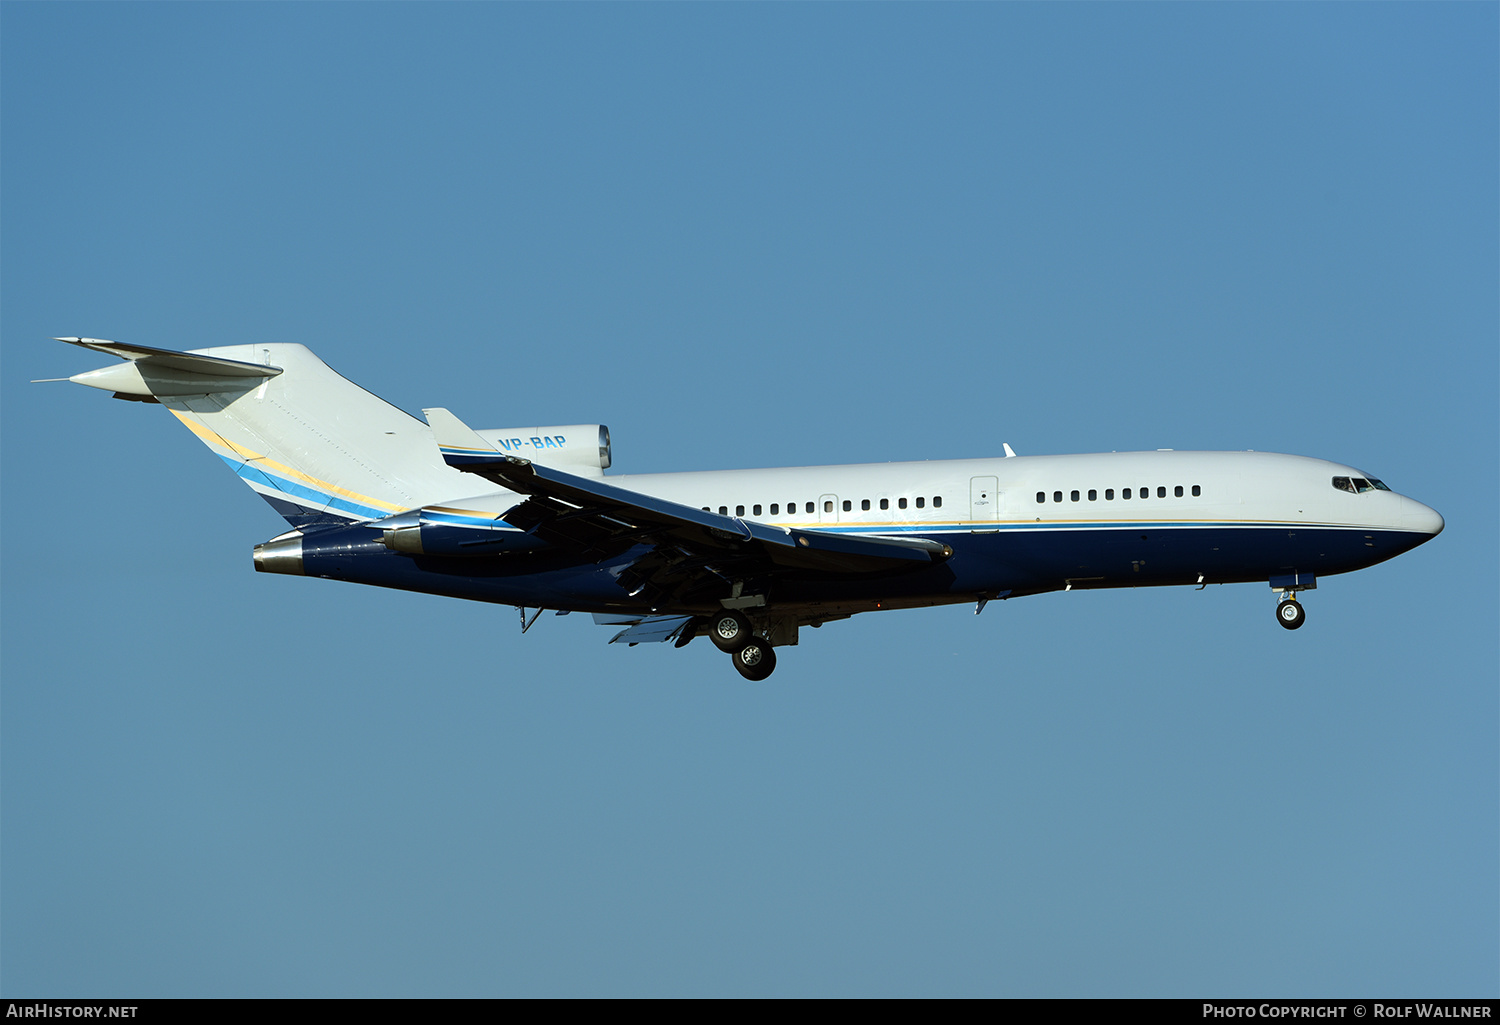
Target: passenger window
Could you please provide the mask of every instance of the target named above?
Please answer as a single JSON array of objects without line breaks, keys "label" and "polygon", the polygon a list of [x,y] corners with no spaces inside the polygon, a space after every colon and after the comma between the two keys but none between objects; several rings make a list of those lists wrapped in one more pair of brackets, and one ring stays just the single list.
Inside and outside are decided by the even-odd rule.
[{"label": "passenger window", "polygon": [[824,501],[824,512],[829,513],[833,512],[833,501]]},{"label": "passenger window", "polygon": [[1088,493],[1088,497],[1089,501],[1097,501],[1098,494],[1096,489],[1090,489]]},{"label": "passenger window", "polygon": [[934,508],[942,508],[942,500],[941,496],[934,496],[933,501]]},{"label": "passenger window", "polygon": [[1142,500],[1148,499],[1150,495],[1149,488],[1140,488],[1138,491],[1138,497]]},{"label": "passenger window", "polygon": [[1157,498],[1166,498],[1166,488],[1163,486],[1158,486],[1157,491]]},{"label": "passenger window", "polygon": [[755,504],[752,509],[752,514],[756,516],[762,515],[762,506],[759,504]]},{"label": "passenger window", "polygon": [[1201,494],[1201,489],[1199,485],[1193,485],[1191,491],[1192,497],[1199,497]]},{"label": "passenger window", "polygon": [[1333,488],[1352,493],[1356,493],[1354,486],[1351,482],[1350,478],[1345,477],[1336,476],[1332,478]]},{"label": "passenger window", "polygon": [[1080,492],[1077,490],[1073,490],[1070,495],[1071,501],[1076,502],[1080,501]]},{"label": "passenger window", "polygon": [[718,511],[719,515],[728,515],[728,510],[726,506],[719,506]]},{"label": "passenger window", "polygon": [[1123,489],[1121,494],[1122,500],[1127,500],[1131,499],[1132,495],[1132,489],[1128,488]]},{"label": "passenger window", "polygon": [[1063,496],[1061,491],[1055,491],[1053,494],[1053,503],[1061,503],[1063,500]]},{"label": "passenger window", "polygon": [[745,516],[745,507],[742,505],[737,505],[735,515],[741,517]]},{"label": "passenger window", "polygon": [[779,514],[779,503],[772,503],[770,507],[770,515],[775,516]]},{"label": "passenger window", "polygon": [[1105,498],[1107,501],[1111,501],[1115,499],[1115,494],[1113,489],[1106,489],[1105,494]]},{"label": "passenger window", "polygon": [[1184,491],[1183,487],[1179,485],[1174,488],[1174,496],[1180,498],[1184,496]]},{"label": "passenger window", "polygon": [[889,500],[884,498],[879,501],[879,508],[882,510],[888,510],[889,506]]},{"label": "passenger window", "polygon": [[907,499],[903,497],[898,500],[898,509],[907,509]]},{"label": "passenger window", "polygon": [[861,509],[864,511],[868,511],[871,507],[871,503],[869,499],[866,499],[861,501]]},{"label": "passenger window", "polygon": [[842,509],[845,513],[851,511],[852,507],[850,500],[842,500]]},{"label": "passenger window", "polygon": [[702,511],[708,512],[711,511],[709,507],[702,507]]},{"label": "passenger window", "polygon": [[915,501],[916,507],[920,509],[925,507],[925,497],[918,497]]},{"label": "passenger window", "polygon": [[1036,500],[1039,505],[1045,503],[1045,492],[1040,491],[1036,493]]},{"label": "passenger window", "polygon": [[805,512],[808,514],[812,514],[815,510],[815,504],[812,502],[807,502],[805,505]]}]

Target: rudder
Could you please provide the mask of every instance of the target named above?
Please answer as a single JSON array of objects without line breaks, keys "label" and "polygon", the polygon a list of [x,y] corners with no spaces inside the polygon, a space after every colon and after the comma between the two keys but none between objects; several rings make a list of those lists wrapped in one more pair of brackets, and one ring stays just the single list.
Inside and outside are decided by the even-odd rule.
[{"label": "rudder", "polygon": [[464,492],[464,474],[443,465],[428,425],[340,376],[302,344],[284,343],[226,346],[179,352],[86,339],[60,339],[119,356],[131,362],[73,376],[71,381],[114,392],[117,397],[160,402],[292,525],[300,529],[376,519]]}]

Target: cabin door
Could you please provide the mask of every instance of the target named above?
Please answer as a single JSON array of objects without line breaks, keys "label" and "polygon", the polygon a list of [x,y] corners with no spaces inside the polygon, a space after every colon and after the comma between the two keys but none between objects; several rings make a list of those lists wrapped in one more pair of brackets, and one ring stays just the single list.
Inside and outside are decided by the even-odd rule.
[{"label": "cabin door", "polygon": [[973,523],[971,529],[977,531],[996,530],[999,517],[1000,496],[998,488],[998,478],[993,476],[976,476],[971,479],[970,519]]}]

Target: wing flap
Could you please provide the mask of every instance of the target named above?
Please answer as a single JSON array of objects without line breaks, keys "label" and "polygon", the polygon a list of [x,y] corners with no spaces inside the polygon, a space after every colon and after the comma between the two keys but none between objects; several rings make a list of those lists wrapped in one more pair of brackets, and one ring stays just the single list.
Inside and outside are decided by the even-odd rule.
[{"label": "wing flap", "polygon": [[594,620],[597,625],[627,626],[613,636],[609,643],[625,643],[632,645],[639,643],[658,643],[677,639],[693,617],[686,616],[623,617],[594,614]]}]

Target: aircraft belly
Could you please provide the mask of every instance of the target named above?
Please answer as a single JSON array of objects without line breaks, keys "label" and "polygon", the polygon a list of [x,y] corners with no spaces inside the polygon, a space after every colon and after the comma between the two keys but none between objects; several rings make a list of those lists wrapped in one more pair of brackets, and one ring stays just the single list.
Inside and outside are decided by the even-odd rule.
[{"label": "aircraft belly", "polygon": [[[1029,530],[984,537],[995,537],[998,547],[989,558],[1012,569],[1015,588],[1026,586],[1025,578],[1058,586],[1093,587],[1139,586],[1198,582],[1200,577],[1209,582],[1265,581],[1272,575],[1294,571],[1326,575],[1353,571],[1389,559],[1419,544],[1425,538],[1411,532],[1301,526],[1226,526],[1208,527],[1150,527],[1122,530]],[[955,571],[969,551],[956,544]]]},{"label": "aircraft belly", "polygon": [[[1006,593],[1016,596],[1070,587],[1095,588],[1260,581],[1288,571],[1330,575],[1370,566],[1416,546],[1424,537],[1410,532],[1336,528],[1311,528],[1292,525],[1092,530],[1078,528],[1006,530],[989,533],[936,535],[955,549],[951,559],[914,572],[858,577],[786,574],[767,584],[768,607],[801,614],[845,608],[859,610],[915,607],[972,600],[976,596]],[[598,563],[546,551],[509,556],[462,558],[405,554],[388,550],[375,531],[358,527],[312,534],[303,541],[304,574],[501,604],[592,611],[635,610],[708,613],[717,606],[711,597],[651,606],[645,597],[632,596],[618,578],[645,549],[634,549]]]},{"label": "aircraft belly", "polygon": [[393,552],[376,540],[303,552],[304,575],[500,604],[598,611],[634,606],[607,568],[593,563],[580,564],[576,559],[540,554],[509,558],[417,556]]}]

